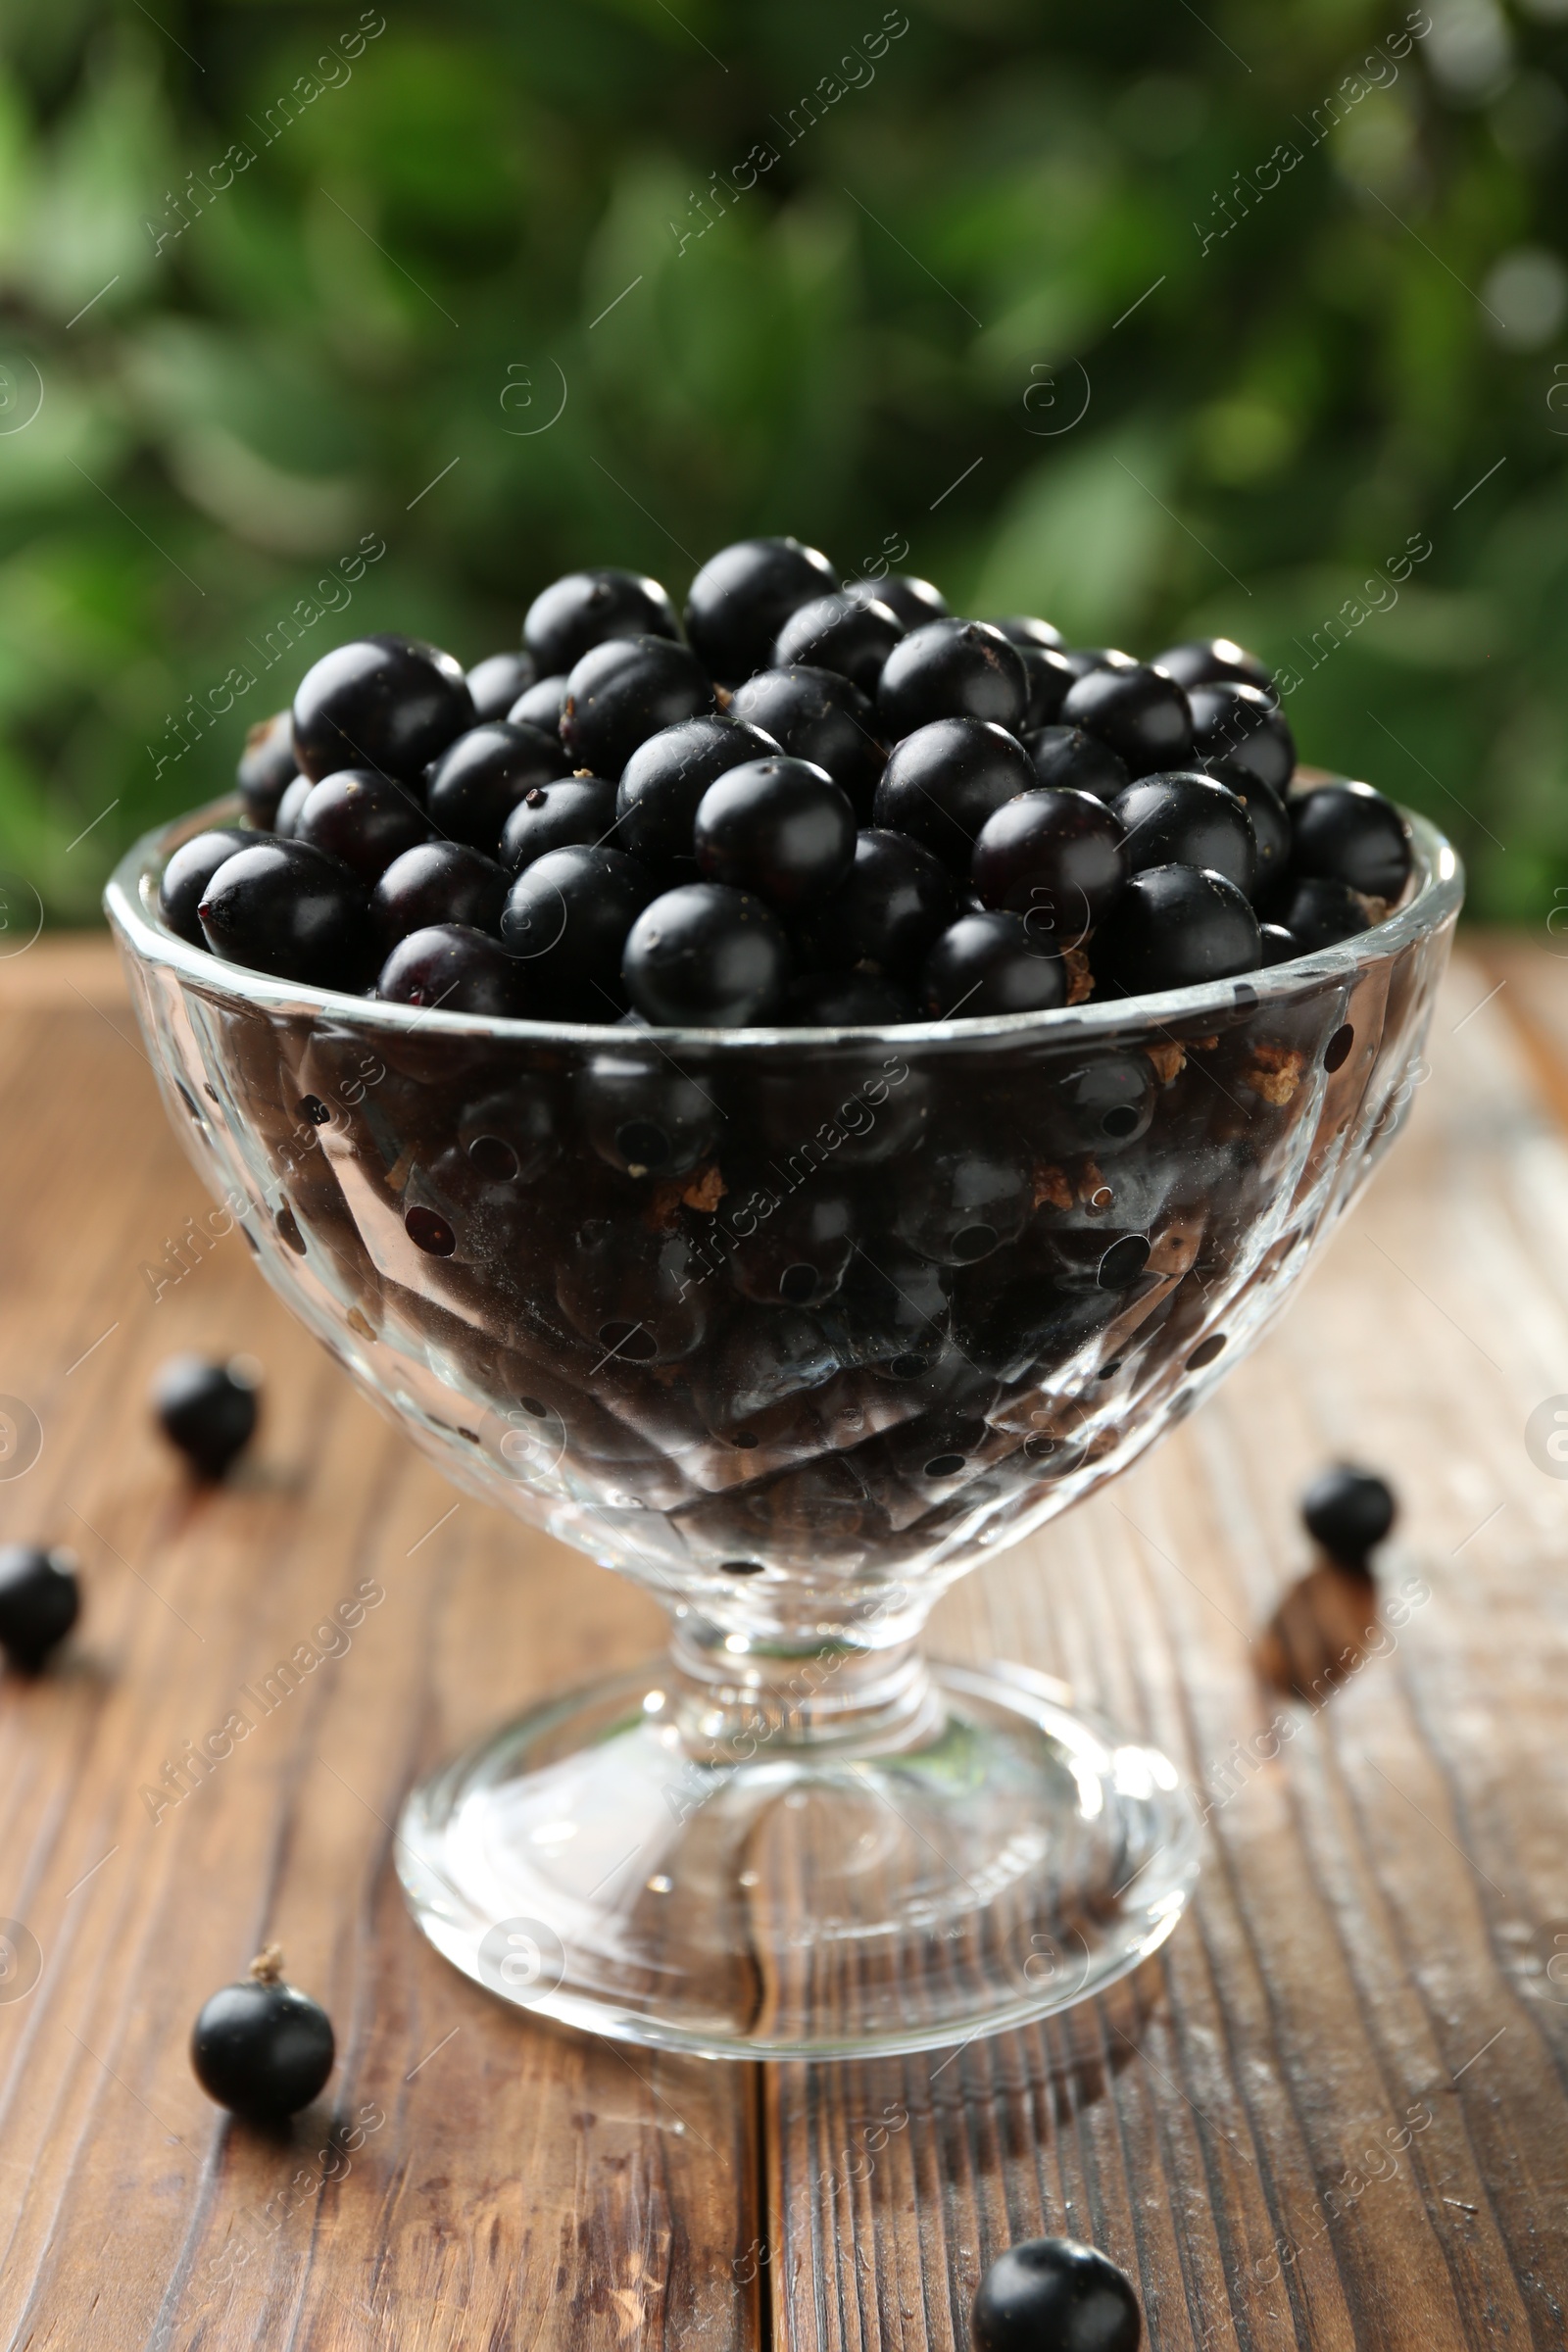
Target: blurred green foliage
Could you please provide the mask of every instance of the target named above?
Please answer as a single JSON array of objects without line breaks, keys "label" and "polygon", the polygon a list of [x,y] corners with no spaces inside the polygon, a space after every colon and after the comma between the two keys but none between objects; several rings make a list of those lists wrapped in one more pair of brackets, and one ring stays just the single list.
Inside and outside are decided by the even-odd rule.
[{"label": "blurred green foliage", "polygon": [[[322,6],[10,0],[0,22],[0,865],[36,886],[54,918],[88,918],[112,856],[146,823],[225,788],[247,720],[287,700],[306,663],[339,636],[394,625],[432,635],[468,662],[511,642],[533,591],[582,561],[645,565],[679,594],[702,557],[744,531],[795,529],[857,573],[898,548],[962,611],[1041,611],[1081,640],[1152,650],[1195,630],[1225,629],[1300,674],[1289,707],[1305,757],[1368,775],[1446,821],[1470,856],[1478,911],[1539,920],[1568,851],[1568,277],[1557,254],[1567,155],[1568,0],[1430,0],[1430,15],[1396,0],[483,0]],[[259,682],[182,750],[170,722],[244,663]],[[326,612],[315,586],[368,535],[386,551]],[[1394,592],[1387,566],[1415,534],[1432,550]]]}]

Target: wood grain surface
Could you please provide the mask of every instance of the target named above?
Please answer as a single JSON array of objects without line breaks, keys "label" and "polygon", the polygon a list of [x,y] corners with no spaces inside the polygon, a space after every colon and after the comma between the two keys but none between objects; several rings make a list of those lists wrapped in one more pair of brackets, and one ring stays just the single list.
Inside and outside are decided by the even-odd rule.
[{"label": "wood grain surface", "polygon": [[[1456,958],[1407,1134],[1271,1338],[1155,1456],[1067,1520],[967,1579],[938,1612],[933,1647],[1038,1666],[1178,1758],[1209,1809],[1206,1866],[1194,1915],[1140,1977],[1044,2028],[905,2061],[759,2070],[625,2052],[503,2009],[436,1959],[406,1919],[388,1853],[397,1804],[414,1775],[523,1700],[653,1648],[660,1618],[632,1589],[450,1491],[271,1300],[236,1235],[203,1251],[187,1236],[207,1204],[164,1121],[107,947],[45,941],[0,968],[0,1405],[24,1446],[0,1459],[0,1538],[71,1542],[81,1554],[87,1608],[63,1664],[35,1684],[0,1680],[0,1905],[20,1972],[0,1979],[0,2347],[138,2349],[671,2347],[960,2347],[979,2272],[1006,2242],[1047,2228],[1091,2237],[1133,2273],[1158,2349],[1563,2347],[1568,2328],[1568,1487],[1526,1424],[1568,1381],[1568,956],[1484,939]],[[196,2007],[270,1937],[335,2017],[341,2061],[322,2103],[274,2139],[227,2126],[191,2078],[185,2044]],[[251,1350],[265,1365],[267,1416],[253,1462],[228,1490],[194,1496],[149,1426],[145,1392],[159,1361],[185,1347]],[[1317,1572],[1293,1509],[1304,1478],[1336,1454],[1387,1469],[1404,1508],[1378,1574],[1386,1620],[1367,1637],[1361,1595]],[[318,1658],[204,1778],[180,1760],[305,1644]],[[346,1638],[318,1630],[342,1600],[364,1609]]]}]

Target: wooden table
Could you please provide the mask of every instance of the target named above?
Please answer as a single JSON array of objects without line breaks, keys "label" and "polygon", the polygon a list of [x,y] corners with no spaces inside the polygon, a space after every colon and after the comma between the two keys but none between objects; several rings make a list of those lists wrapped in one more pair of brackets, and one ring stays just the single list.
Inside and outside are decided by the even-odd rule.
[{"label": "wooden table", "polygon": [[[1049,2229],[1092,2238],[1132,2273],[1160,2349],[1563,2347],[1568,2328],[1568,1488],[1525,1424],[1568,1380],[1568,959],[1487,939],[1456,958],[1410,1129],[1275,1334],[1152,1459],[1073,1516],[970,1577],[939,1611],[938,1645],[1042,1667],[1172,1752],[1210,1804],[1207,1858],[1194,1916],[1131,1984],[1045,2028],[903,2061],[751,2069],[617,2049],[502,2008],[438,1960],[406,1919],[390,1860],[391,1823],[411,1778],[525,1698],[653,1648],[658,1611],[609,1575],[452,1493],[270,1298],[237,1238],[170,1255],[204,1198],[164,1121],[107,946],[48,940],[0,967],[0,1392],[36,1415],[42,1451],[0,1463],[0,1536],[73,1543],[88,1595],[79,1635],[56,1674],[0,1684],[0,1910],[26,1930],[0,1988],[0,2347],[471,2349],[962,2346],[976,2278],[1005,2243]],[[185,2046],[195,2009],[270,1937],[334,2016],[342,2060],[325,2108],[273,2141],[228,2127],[193,2082]],[[1293,1505],[1306,1476],[1343,1452],[1387,1468],[1404,1499],[1381,1587],[1405,1598],[1365,1660],[1307,1704],[1272,1690],[1260,1667],[1343,1643],[1344,1590],[1317,1579]],[[253,1351],[266,1365],[266,1422],[254,1463],[230,1489],[195,1496],[150,1427],[145,1395],[156,1364],[181,1348]],[[172,1802],[165,1773],[365,1579],[385,1597],[220,1767]]]}]

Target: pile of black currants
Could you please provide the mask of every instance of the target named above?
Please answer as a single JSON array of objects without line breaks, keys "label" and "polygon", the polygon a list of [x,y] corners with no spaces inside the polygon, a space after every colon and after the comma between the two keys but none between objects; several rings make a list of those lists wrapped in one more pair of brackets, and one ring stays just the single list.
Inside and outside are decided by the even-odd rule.
[{"label": "pile of black currants", "polygon": [[658,582],[617,568],[572,572],[541,592],[527,612],[521,652],[493,655],[466,674],[452,656],[399,635],[370,636],[329,652],[304,677],[292,709],[253,730],[237,777],[247,821],[197,834],[168,860],[160,905],[172,930],[220,957],[290,980],[480,1016],[698,1027],[883,1025],[1046,1011],[1088,999],[1154,994],[1279,964],[1365,931],[1401,898],[1411,873],[1409,831],[1395,806],[1362,783],[1297,785],[1295,741],[1263,664],[1228,639],[1188,642],[1145,664],[1116,650],[1068,650],[1046,620],[956,618],[929,582],[896,575],[842,586],[824,556],[790,538],[744,540],[712,557],[695,577],[682,622]]}]

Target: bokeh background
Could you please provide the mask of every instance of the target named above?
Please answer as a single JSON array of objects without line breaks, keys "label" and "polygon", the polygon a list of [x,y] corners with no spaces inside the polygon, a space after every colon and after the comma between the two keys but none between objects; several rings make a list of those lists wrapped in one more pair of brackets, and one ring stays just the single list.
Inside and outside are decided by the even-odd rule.
[{"label": "bokeh background", "polygon": [[425,632],[470,662],[514,640],[527,599],[556,572],[587,561],[646,566],[679,595],[704,555],[742,532],[796,530],[852,575],[898,564],[936,578],[958,611],[1039,611],[1079,640],[1151,651],[1195,630],[1227,630],[1300,675],[1288,707],[1305,757],[1372,778],[1448,824],[1471,858],[1475,912],[1541,924],[1568,868],[1568,271],[1560,255],[1568,185],[1568,0],[439,0],[320,6],[8,0],[0,16],[0,857],[9,921],[32,889],[55,921],[90,920],[110,861],[147,823],[225,788],[244,733],[332,641],[377,626]]}]

